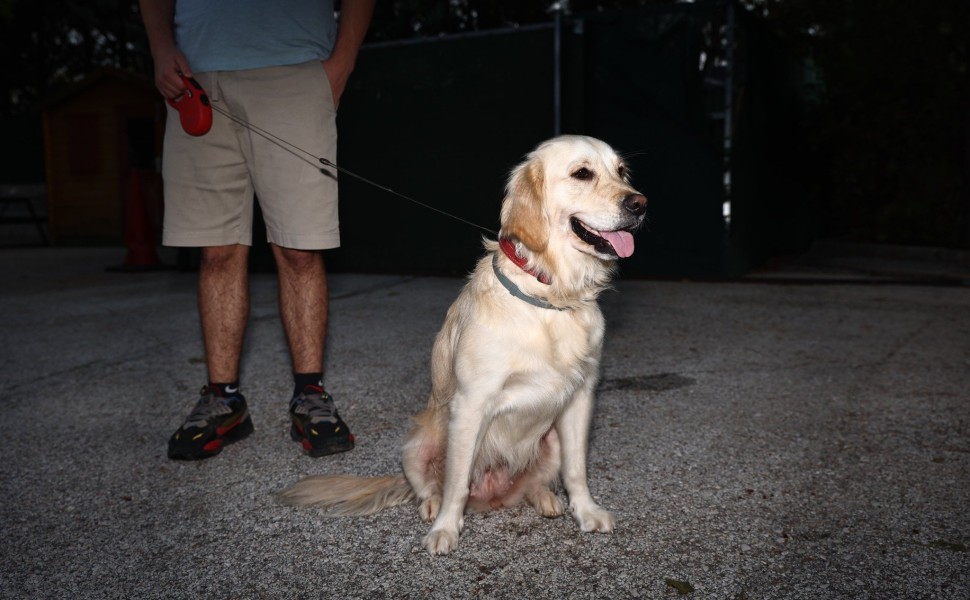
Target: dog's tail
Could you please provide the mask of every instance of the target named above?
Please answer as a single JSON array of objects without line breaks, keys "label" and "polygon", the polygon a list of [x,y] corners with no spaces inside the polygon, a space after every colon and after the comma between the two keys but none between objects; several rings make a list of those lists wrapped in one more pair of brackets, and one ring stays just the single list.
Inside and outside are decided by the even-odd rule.
[{"label": "dog's tail", "polygon": [[361,477],[346,475],[320,475],[307,477],[299,481],[279,494],[278,499],[284,504],[295,506],[316,506],[322,508],[325,516],[339,517],[372,515],[384,509],[414,501],[416,497],[405,477],[401,476],[371,477]]}]

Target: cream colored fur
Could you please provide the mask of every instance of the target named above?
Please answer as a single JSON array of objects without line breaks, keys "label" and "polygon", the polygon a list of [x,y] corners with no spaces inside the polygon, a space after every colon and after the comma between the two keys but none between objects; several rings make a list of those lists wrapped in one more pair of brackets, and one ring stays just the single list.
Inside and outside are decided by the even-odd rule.
[{"label": "cream colored fur", "polygon": [[[486,252],[448,313],[432,350],[432,389],[426,409],[417,416],[403,449],[403,476],[376,478],[317,476],[304,479],[282,493],[281,501],[296,505],[317,505],[332,516],[369,515],[389,506],[417,501],[421,518],[433,524],[422,544],[432,554],[445,554],[456,548],[465,511],[480,511],[527,501],[544,517],[563,515],[566,508],[555,491],[560,475],[569,500],[569,510],[583,531],[612,532],[615,518],[594,501],[588,488],[586,466],[587,444],[605,324],[596,299],[609,283],[616,257],[583,241],[572,229],[573,217],[598,232],[635,229],[642,220],[642,209],[632,213],[623,202],[632,196],[646,202],[628,183],[623,162],[607,144],[588,137],[564,136],[542,143],[512,172],[502,208],[502,238],[511,238],[530,267],[552,277],[549,286],[516,265],[491,241],[486,241]],[[499,270],[525,293],[545,300],[561,310],[536,307],[512,295],[493,274],[492,259],[497,252]]]}]

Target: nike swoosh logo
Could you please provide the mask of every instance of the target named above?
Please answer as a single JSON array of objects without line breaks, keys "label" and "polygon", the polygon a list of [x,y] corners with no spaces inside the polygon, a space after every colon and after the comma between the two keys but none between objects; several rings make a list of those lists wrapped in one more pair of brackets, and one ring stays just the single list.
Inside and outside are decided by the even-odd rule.
[{"label": "nike swoosh logo", "polygon": [[233,387],[227,386],[224,391],[228,394],[233,394],[238,392],[239,388],[237,387]]}]

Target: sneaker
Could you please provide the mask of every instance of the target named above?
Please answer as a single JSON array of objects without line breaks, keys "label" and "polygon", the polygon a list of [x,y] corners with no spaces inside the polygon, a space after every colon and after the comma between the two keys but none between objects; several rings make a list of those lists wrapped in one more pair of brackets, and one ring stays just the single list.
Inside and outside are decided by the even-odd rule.
[{"label": "sneaker", "polygon": [[292,423],[291,430],[292,439],[301,443],[305,452],[314,458],[351,450],[354,446],[354,437],[337,412],[332,396],[317,386],[307,386],[302,393],[293,398],[290,405],[290,411]]},{"label": "sneaker", "polygon": [[169,441],[168,456],[172,459],[192,460],[206,458],[218,454],[224,446],[244,438],[254,431],[253,426],[244,397],[237,393],[227,397],[217,395],[216,390],[206,386],[201,389],[201,397],[185,422],[172,436]]}]

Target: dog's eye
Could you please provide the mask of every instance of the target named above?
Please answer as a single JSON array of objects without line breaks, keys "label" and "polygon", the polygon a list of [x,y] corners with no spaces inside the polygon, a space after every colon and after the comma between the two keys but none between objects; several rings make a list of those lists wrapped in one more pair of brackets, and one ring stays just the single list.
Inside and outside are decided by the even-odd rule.
[{"label": "dog's eye", "polygon": [[584,181],[588,181],[594,179],[594,173],[589,169],[585,167],[581,167],[572,173],[571,176],[576,179]]},{"label": "dog's eye", "polygon": [[620,164],[618,167],[618,174],[621,179],[625,179],[627,177],[628,173],[628,169],[625,164]]}]

